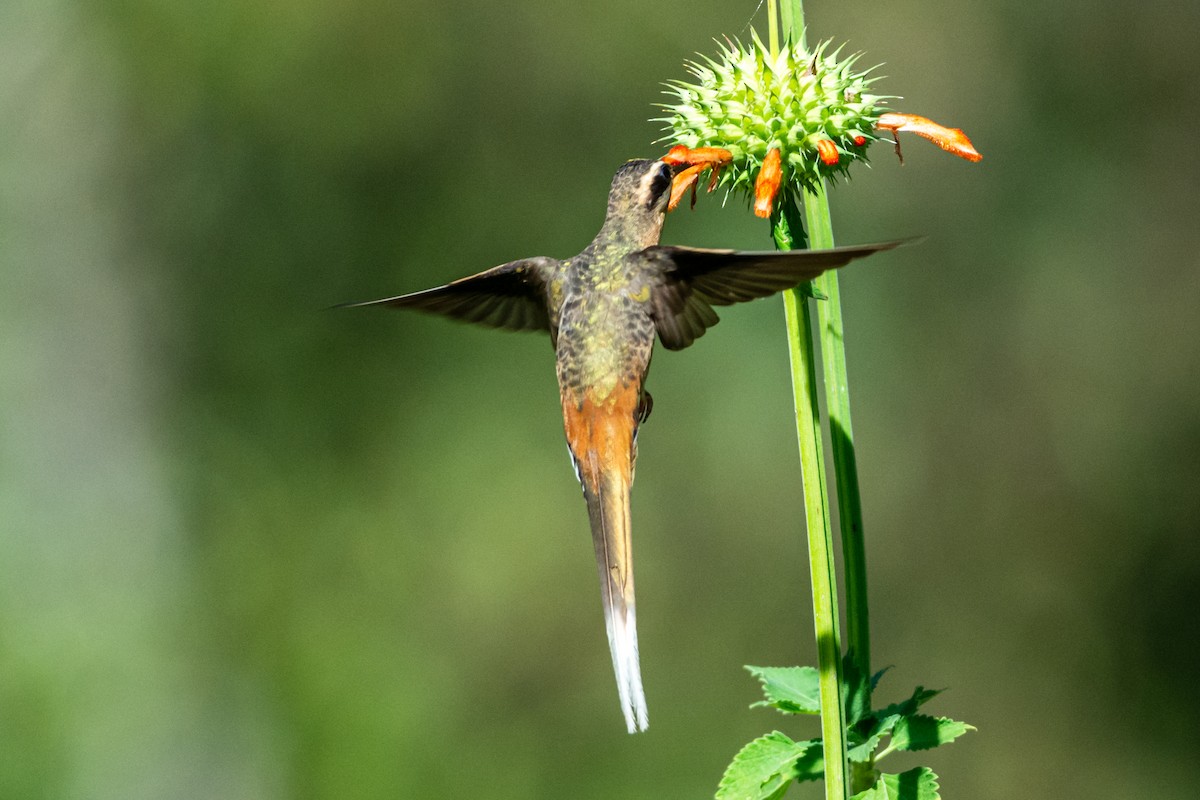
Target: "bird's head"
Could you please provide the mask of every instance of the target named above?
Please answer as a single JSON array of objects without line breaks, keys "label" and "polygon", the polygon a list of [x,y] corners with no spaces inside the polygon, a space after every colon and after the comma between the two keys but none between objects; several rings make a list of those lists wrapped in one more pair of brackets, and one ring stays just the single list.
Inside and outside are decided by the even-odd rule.
[{"label": "bird's head", "polygon": [[609,195],[605,226],[610,233],[619,231],[638,240],[647,246],[658,242],[671,193],[673,174],[672,167],[660,160],[637,159],[628,161],[619,168],[613,178]]},{"label": "bird's head", "polygon": [[616,202],[629,209],[661,215],[665,214],[672,187],[673,169],[662,160],[637,159],[628,161],[620,167],[614,177],[610,193],[610,203]]}]

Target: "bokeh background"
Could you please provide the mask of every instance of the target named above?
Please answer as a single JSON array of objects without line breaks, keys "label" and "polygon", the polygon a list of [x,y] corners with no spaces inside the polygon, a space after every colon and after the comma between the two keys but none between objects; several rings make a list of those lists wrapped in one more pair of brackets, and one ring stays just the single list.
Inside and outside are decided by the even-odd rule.
[{"label": "bokeh background", "polygon": [[[325,311],[328,305],[422,288],[517,257],[577,253],[600,224],[610,172],[625,158],[661,153],[652,105],[688,56],[713,50],[712,36],[746,34],[754,2],[541,4],[462,0],[447,3],[7,0],[0,8],[0,798],[705,798],[741,744],[771,729],[815,736],[817,723],[746,708],[759,692],[741,665],[815,662],[780,300],[726,309],[722,325],[684,353],[660,354],[651,377],[657,412],[644,431],[634,510],[643,665],[653,724],[646,735],[626,736],[617,706],[583,504],[567,462],[547,341],[385,311]],[[1200,584],[1200,280],[1197,221],[1200,5],[1161,1],[1051,2],[809,2],[811,28],[881,60],[896,107],[966,128],[986,158],[972,166],[911,138],[902,169],[885,146],[833,199],[842,243],[924,234],[927,241],[854,268],[842,278],[869,549],[876,662],[894,665],[879,694],[896,700],[918,683],[949,688],[929,709],[973,722],[980,732],[918,760],[935,767],[947,798],[1194,798]],[[737,204],[711,200],[668,219],[668,243],[768,248],[767,230]]]}]

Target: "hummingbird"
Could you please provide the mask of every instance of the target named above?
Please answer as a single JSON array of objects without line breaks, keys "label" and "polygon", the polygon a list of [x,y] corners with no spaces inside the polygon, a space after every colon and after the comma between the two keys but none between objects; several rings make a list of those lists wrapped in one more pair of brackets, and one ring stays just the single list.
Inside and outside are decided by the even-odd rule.
[{"label": "hummingbird", "polygon": [[639,427],[649,416],[654,402],[645,387],[655,338],[669,351],[686,348],[719,321],[713,307],[748,301],[794,287],[853,260],[897,246],[901,241],[821,250],[747,252],[659,245],[676,171],[685,164],[637,158],[621,165],[612,179],[604,222],[594,239],[580,253],[565,260],[542,256],[518,259],[438,287],[398,296],[348,305],[413,309],[500,329],[548,332],[554,352],[565,434],[577,478],[586,502],[599,574],[608,639],[624,718],[630,734],[647,729],[648,715],[639,662],[634,595],[630,505]]}]

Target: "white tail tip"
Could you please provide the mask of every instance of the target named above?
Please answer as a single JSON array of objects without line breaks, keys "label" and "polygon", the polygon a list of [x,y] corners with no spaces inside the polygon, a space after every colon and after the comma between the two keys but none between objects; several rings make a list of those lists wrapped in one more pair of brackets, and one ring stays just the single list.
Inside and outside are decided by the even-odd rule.
[{"label": "white tail tip", "polygon": [[627,606],[623,615],[619,610],[607,617],[607,630],[621,705],[629,733],[635,733],[646,730],[648,726],[648,712],[640,672],[635,609],[631,606]]}]

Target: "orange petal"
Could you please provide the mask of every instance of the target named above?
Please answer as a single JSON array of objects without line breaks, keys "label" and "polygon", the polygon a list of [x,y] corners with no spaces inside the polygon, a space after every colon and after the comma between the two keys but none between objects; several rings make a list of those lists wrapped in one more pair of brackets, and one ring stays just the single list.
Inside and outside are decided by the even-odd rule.
[{"label": "orange petal", "polygon": [[704,147],[692,149],[689,155],[692,163],[707,163],[717,165],[724,165],[730,163],[733,159],[732,153],[727,149],[715,147]]},{"label": "orange petal", "polygon": [[723,167],[733,160],[733,153],[723,148],[702,148],[688,149],[680,143],[667,151],[667,155],[662,156],[662,161],[674,167],[694,167],[698,164],[707,164],[714,167]]},{"label": "orange petal", "polygon": [[705,147],[690,149],[682,145],[674,145],[662,159],[664,163],[673,166],[690,166],[701,165],[722,166],[731,162],[733,157],[731,152],[723,148]]},{"label": "orange petal", "polygon": [[779,149],[773,147],[765,158],[756,179],[754,194],[755,198],[754,213],[761,218],[770,218],[773,204],[782,182],[782,175],[781,154]]},{"label": "orange petal", "polygon": [[694,196],[694,189],[701,172],[708,166],[702,163],[688,168],[673,176],[672,189],[668,205],[668,211],[674,210],[684,195],[691,188]]},{"label": "orange petal", "polygon": [[889,112],[881,115],[876,124],[877,128],[898,132],[912,132],[933,142],[946,151],[973,162],[978,162],[983,158],[961,129],[951,129],[937,124],[927,118],[915,115]]},{"label": "orange petal", "polygon": [[707,189],[709,193],[713,192],[717,187],[721,168],[722,165],[717,164],[712,166],[710,173],[710,180]]},{"label": "orange petal", "polygon": [[829,166],[836,165],[839,161],[839,153],[836,145],[831,139],[820,139],[815,143],[822,162]]},{"label": "orange petal", "polygon": [[674,145],[661,160],[671,166],[681,166],[689,163],[688,158],[690,151],[685,145]]},{"label": "orange petal", "polygon": [[706,169],[711,169],[711,176],[707,191],[713,191],[717,185],[720,169],[732,161],[733,157],[731,152],[725,149],[708,147],[690,149],[682,145],[674,145],[661,160],[672,167],[687,166],[673,177],[671,197],[669,201],[668,210],[674,210],[686,192],[690,189],[692,193],[692,204],[694,208],[696,196],[696,185],[700,174]]}]

